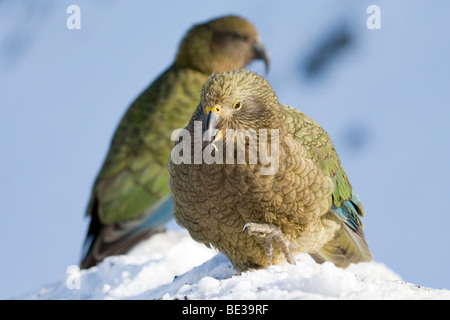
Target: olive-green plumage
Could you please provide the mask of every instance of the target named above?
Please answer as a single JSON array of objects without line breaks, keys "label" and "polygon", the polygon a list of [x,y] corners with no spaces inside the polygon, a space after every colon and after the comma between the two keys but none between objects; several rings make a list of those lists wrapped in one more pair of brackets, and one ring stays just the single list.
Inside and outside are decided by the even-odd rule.
[{"label": "olive-green plumage", "polygon": [[[212,75],[204,85],[200,103],[186,129],[193,134],[196,120],[203,123],[203,130],[213,130],[212,140],[218,150],[210,152],[223,153],[223,160],[227,152],[229,135],[228,129],[256,130],[258,148],[265,145],[269,151],[274,143],[278,144],[278,152],[272,153],[272,164],[279,160],[272,174],[262,174],[261,169],[271,165],[266,162],[249,163],[247,156],[245,164],[230,163],[194,164],[169,162],[170,184],[174,206],[174,214],[178,223],[187,228],[194,239],[217,248],[227,256],[238,271],[282,263],[287,260],[293,264],[292,254],[306,252],[312,255],[318,262],[331,261],[342,268],[351,263],[370,261],[372,257],[365,240],[360,217],[364,216],[363,207],[352,188],[342,167],[331,140],[325,130],[309,117],[295,109],[280,104],[272,88],[263,77],[245,70]],[[265,144],[260,129],[273,130]],[[251,138],[243,145],[249,154],[251,150]],[[190,145],[192,161],[195,153],[193,138]],[[210,137],[207,133],[203,148],[208,148]],[[236,155],[239,144],[234,145]]]},{"label": "olive-green plumage", "polygon": [[91,223],[85,243],[85,251],[81,266],[87,268],[102,260],[107,256],[125,253],[139,241],[154,233],[162,230],[162,225],[172,218],[170,193],[168,182],[167,162],[173,145],[171,135],[174,130],[185,126],[197,104],[202,86],[212,72],[223,72],[243,68],[254,59],[263,59],[268,67],[268,57],[254,26],[244,19],[234,16],[228,16],[193,26],[181,43],[174,63],[147,88],[131,105],[123,117],[113,137],[110,148],[103,165],[95,181],[87,211],[87,215],[91,216]]}]

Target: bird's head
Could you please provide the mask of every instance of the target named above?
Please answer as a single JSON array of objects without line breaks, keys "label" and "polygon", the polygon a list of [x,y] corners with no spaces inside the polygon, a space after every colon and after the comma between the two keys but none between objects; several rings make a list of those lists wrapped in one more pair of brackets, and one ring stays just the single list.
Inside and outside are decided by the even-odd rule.
[{"label": "bird's head", "polygon": [[269,56],[255,27],[248,21],[242,18],[235,16],[226,16],[193,26],[182,41],[180,45],[175,64],[179,67],[186,67],[194,69],[207,74],[218,73],[240,69],[244,67],[254,60],[263,60],[266,66],[266,72],[269,68]]},{"label": "bird's head", "polygon": [[276,128],[278,123],[279,109],[278,99],[269,83],[262,77],[255,73],[241,68],[240,70],[211,75],[203,86],[202,91],[200,105],[203,111],[205,126],[205,130],[209,136],[208,140],[217,141],[224,137],[226,129],[254,130]]}]

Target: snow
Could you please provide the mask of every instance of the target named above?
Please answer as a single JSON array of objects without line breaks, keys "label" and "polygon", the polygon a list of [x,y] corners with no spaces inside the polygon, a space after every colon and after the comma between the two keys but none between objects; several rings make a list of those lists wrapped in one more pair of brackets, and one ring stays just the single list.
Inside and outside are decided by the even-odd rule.
[{"label": "snow", "polygon": [[352,265],[345,269],[336,268],[332,263],[317,264],[308,254],[301,254],[296,257],[296,265],[286,264],[237,274],[226,256],[193,241],[184,229],[156,235],[138,246],[126,255],[109,257],[96,267],[86,270],[76,269],[61,278],[59,282],[46,286],[37,292],[23,298],[28,299],[161,299],[167,300],[178,299],[230,299],[234,300],[283,299],[450,299],[450,291],[429,288],[402,281],[401,277],[385,265],[376,261]]}]

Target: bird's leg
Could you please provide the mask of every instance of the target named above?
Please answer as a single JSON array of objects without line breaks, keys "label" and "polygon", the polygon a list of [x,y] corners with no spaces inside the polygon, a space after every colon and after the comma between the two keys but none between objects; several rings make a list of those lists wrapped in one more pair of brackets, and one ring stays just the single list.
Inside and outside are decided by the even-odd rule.
[{"label": "bird's leg", "polygon": [[254,236],[261,238],[265,238],[266,242],[265,253],[270,256],[269,264],[272,259],[273,249],[272,245],[273,241],[275,241],[287,260],[291,264],[296,264],[294,259],[289,249],[290,245],[286,238],[280,229],[274,225],[268,224],[246,223],[244,226],[243,231],[247,231],[249,235]]}]

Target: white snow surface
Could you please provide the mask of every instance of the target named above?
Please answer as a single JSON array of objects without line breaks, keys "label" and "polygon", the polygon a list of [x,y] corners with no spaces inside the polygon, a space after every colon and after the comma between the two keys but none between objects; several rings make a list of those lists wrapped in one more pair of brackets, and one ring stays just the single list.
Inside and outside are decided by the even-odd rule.
[{"label": "white snow surface", "polygon": [[231,299],[235,300],[280,299],[450,299],[450,291],[429,288],[402,281],[400,276],[380,262],[362,263],[350,266],[346,269],[337,268],[331,263],[317,264],[308,254],[301,254],[296,257],[296,265],[286,264],[238,274],[225,255],[219,253],[193,241],[185,231],[169,231],[156,235],[142,243],[126,255],[109,257],[96,267],[89,269],[69,273],[61,278],[59,282],[46,286],[34,294],[24,297],[26,299],[202,299]]}]

